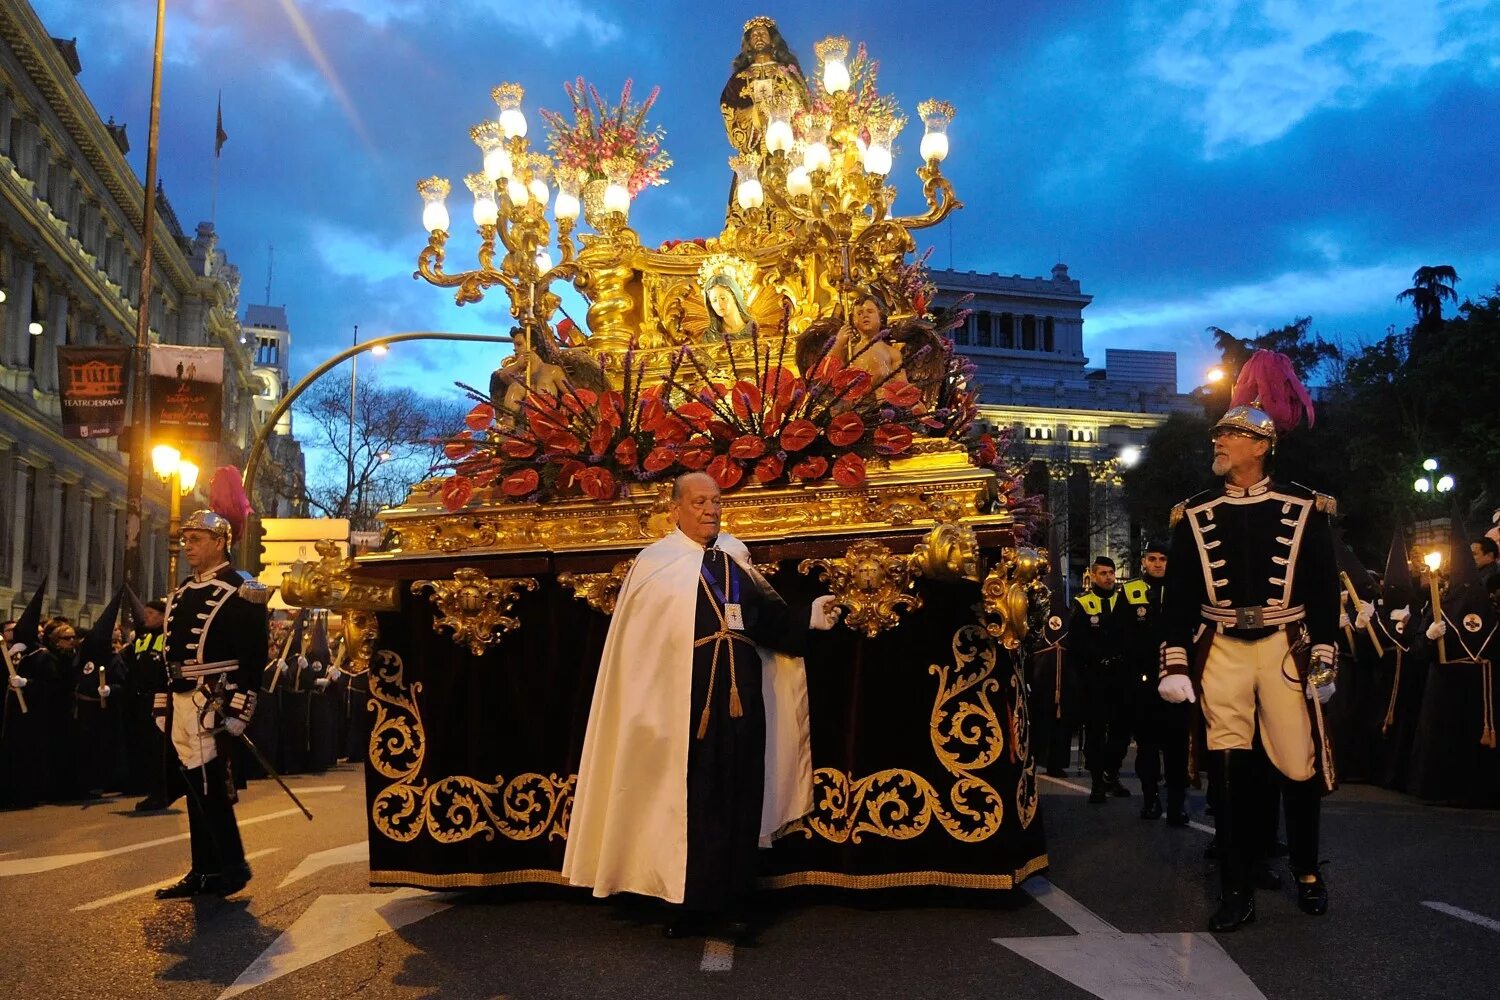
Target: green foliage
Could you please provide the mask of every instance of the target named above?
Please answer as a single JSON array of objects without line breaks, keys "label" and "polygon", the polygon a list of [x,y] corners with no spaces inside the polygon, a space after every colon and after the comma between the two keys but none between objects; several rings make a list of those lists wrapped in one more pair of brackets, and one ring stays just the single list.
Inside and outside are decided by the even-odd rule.
[{"label": "green foliage", "polygon": [[1179,501],[1213,485],[1214,479],[1211,473],[1212,448],[1209,436],[1211,425],[1207,417],[1195,414],[1173,413],[1153,435],[1138,465],[1124,471],[1122,477],[1127,509],[1132,520],[1144,528],[1149,538],[1163,539],[1167,537],[1170,508]]}]

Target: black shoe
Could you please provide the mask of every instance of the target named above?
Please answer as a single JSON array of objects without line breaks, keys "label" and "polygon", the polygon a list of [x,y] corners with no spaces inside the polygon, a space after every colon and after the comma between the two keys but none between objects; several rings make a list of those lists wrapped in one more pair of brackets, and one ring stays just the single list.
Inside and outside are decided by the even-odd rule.
[{"label": "black shoe", "polygon": [[1110,794],[1115,797],[1120,798],[1130,797],[1131,793],[1120,781],[1117,774],[1106,774],[1104,779]]},{"label": "black shoe", "polygon": [[209,891],[221,897],[227,897],[243,889],[248,883],[252,876],[251,868],[243,862],[225,873],[207,880]]},{"label": "black shoe", "polygon": [[213,890],[208,887],[212,877],[190,871],[177,882],[172,885],[156,890],[155,897],[160,900],[187,898],[197,895],[205,894]]},{"label": "black shoe", "polygon": [[133,805],[133,812],[147,812],[162,811],[169,808],[172,802],[160,796],[151,795]]},{"label": "black shoe", "polygon": [[1152,820],[1159,819],[1163,814],[1163,807],[1159,796],[1153,792],[1144,800],[1140,815],[1141,819]]},{"label": "black shoe", "polygon": [[1255,912],[1253,893],[1248,890],[1231,890],[1224,894],[1218,908],[1209,920],[1209,931],[1217,933],[1224,933],[1236,931],[1240,926],[1254,922]]},{"label": "black shoe", "polygon": [[1305,913],[1315,916],[1327,913],[1329,898],[1327,888],[1319,872],[1312,872],[1313,881],[1303,881],[1302,877],[1298,877],[1296,883],[1299,908]]},{"label": "black shoe", "polygon": [[1167,813],[1167,825],[1175,827],[1184,827],[1190,824],[1190,815],[1185,807],[1178,807],[1170,808]]},{"label": "black shoe", "polygon": [[1279,874],[1264,864],[1254,865],[1251,874],[1251,881],[1255,889],[1267,891],[1279,891],[1282,887],[1282,880]]},{"label": "black shoe", "polygon": [[1088,799],[1089,804],[1102,804],[1108,801],[1108,786],[1101,778],[1095,778],[1092,783]]}]

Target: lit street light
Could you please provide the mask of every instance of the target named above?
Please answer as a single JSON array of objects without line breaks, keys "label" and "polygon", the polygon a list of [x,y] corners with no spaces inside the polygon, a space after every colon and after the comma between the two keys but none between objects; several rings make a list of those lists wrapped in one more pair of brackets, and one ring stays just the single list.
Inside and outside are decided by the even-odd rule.
[{"label": "lit street light", "polygon": [[199,471],[198,466],[190,460],[184,459],[178,449],[170,445],[158,445],[151,450],[151,457],[154,473],[168,484],[170,501],[169,506],[168,551],[169,555],[169,589],[175,589],[178,581],[177,564],[180,547],[180,523],[181,497],[190,493],[195,489]]},{"label": "lit street light", "polygon": [[1121,449],[1119,456],[1119,461],[1122,466],[1126,468],[1132,468],[1138,464],[1143,456],[1143,451],[1141,447],[1134,445],[1128,445]]}]

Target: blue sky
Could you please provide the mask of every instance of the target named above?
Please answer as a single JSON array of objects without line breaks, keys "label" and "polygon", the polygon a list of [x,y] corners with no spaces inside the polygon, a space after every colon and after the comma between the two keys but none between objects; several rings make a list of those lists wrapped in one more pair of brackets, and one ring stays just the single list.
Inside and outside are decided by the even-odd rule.
[{"label": "blue sky", "polygon": [[[1323,335],[1359,342],[1409,324],[1410,311],[1393,300],[1419,265],[1449,263],[1459,271],[1459,295],[1483,295],[1500,282],[1500,0],[1063,0],[958,4],[627,3],[568,0],[169,0],[160,173],[185,228],[209,215],[215,96],[222,89],[225,131],[216,220],[224,249],[244,273],[242,303],[265,301],[268,244],[276,245],[271,302],[287,306],[294,331],[294,369],[304,371],[347,343],[356,322],[362,337],[417,328],[502,333],[509,325],[502,300],[457,309],[448,294],[409,277],[424,241],[414,181],[435,172],[454,180],[453,217],[467,221],[462,175],[479,167],[467,127],[494,112],[489,88],[505,79],[523,83],[535,140],[542,133],[536,107],[563,108],[562,82],[582,73],[608,94],[631,76],[639,90],[663,87],[653,118],[666,126],[670,184],[643,193],[630,217],[646,242],[715,234],[720,227],[729,153],[716,103],[748,16],[773,15],[810,73],[813,42],[835,32],[866,42],[881,65],[881,84],[911,113],[923,97],[944,97],[958,106],[947,170],[967,208],[927,235],[935,266],[1040,276],[1061,257],[1095,300],[1085,313],[1085,347],[1098,364],[1106,346],[1178,350],[1182,385],[1191,386],[1212,357],[1204,327],[1217,324],[1247,335],[1311,314]],[[85,87],[101,116],[128,122],[136,167],[144,175],[152,28],[150,1],[33,0],[51,34],[78,38]],[[407,345],[378,362],[382,378],[441,394],[455,378],[482,382],[496,351]],[[916,208],[917,126],[909,126],[897,160],[898,208]],[[474,240],[455,235],[450,264],[468,258]]]}]

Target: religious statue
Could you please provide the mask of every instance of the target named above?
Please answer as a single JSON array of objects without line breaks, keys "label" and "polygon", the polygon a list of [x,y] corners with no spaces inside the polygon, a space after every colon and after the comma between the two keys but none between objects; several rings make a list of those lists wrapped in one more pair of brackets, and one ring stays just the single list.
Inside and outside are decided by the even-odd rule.
[{"label": "religious statue", "polygon": [[856,304],[852,313],[852,323],[842,326],[833,352],[851,366],[868,372],[876,384],[886,380],[901,368],[903,357],[901,348],[889,340],[886,308],[882,300],[873,294],[866,294]]},{"label": "religious statue", "polygon": [[522,328],[512,328],[513,353],[491,375],[490,394],[498,426],[509,429],[522,423],[522,406],[530,393],[539,392],[557,401],[570,388],[588,388],[595,391],[604,388],[603,371],[582,350],[562,348],[551,343],[551,337],[546,330],[530,332]]},{"label": "religious statue", "polygon": [[757,16],[744,24],[741,50],[732,63],[730,76],[721,94],[721,108],[730,144],[742,155],[762,150],[770,109],[779,102],[789,116],[808,107],[810,102],[808,87],[798,60],[783,38],[774,20],[764,16]]},{"label": "religious statue", "polygon": [[716,343],[725,339],[747,339],[755,337],[762,329],[773,335],[781,325],[783,313],[781,300],[769,290],[756,285],[754,265],[731,255],[717,254],[707,257],[699,270],[699,284],[702,290],[701,298],[686,295],[683,300],[682,325],[687,342]]}]

